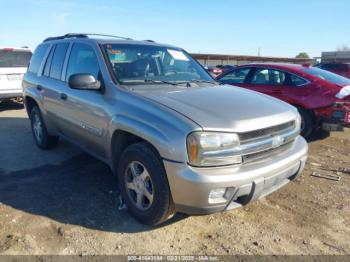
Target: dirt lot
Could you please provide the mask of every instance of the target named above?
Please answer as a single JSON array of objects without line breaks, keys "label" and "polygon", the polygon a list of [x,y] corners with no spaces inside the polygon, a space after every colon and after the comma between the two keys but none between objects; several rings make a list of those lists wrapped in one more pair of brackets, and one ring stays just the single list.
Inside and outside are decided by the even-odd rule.
[{"label": "dirt lot", "polygon": [[37,149],[32,140],[28,120],[23,109],[15,104],[1,104],[0,109],[0,254],[203,254],[350,254],[350,174],[340,173],[341,181],[333,181],[309,176],[313,172],[329,174],[335,174],[327,169],[350,168],[350,133],[321,134],[310,142],[310,155],[306,169],[298,180],[266,198],[240,209],[208,216],[188,217],[179,215],[167,224],[157,228],[143,226],[129,216],[127,211],[118,211],[118,193],[111,173],[106,165],[83,153],[67,143],[61,142],[58,148],[49,152],[43,152]]}]

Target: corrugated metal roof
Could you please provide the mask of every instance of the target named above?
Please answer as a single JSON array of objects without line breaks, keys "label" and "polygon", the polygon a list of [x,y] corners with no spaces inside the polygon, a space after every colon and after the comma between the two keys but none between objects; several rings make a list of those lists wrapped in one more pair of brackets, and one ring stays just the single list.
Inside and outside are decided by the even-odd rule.
[{"label": "corrugated metal roof", "polygon": [[193,53],[191,54],[194,58],[202,60],[225,60],[225,61],[229,60],[242,61],[252,61],[273,62],[283,62],[302,63],[310,63],[314,62],[314,60],[309,58],[306,59],[302,58],[298,58],[278,57],[258,56],[236,55],[214,54],[205,54]]}]

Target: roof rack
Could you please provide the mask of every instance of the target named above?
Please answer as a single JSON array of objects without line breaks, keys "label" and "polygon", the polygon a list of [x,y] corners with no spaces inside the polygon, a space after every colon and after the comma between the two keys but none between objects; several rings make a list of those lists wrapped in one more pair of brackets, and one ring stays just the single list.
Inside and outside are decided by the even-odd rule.
[{"label": "roof rack", "polygon": [[104,34],[86,33],[69,33],[62,36],[52,37],[50,37],[45,39],[44,42],[55,40],[58,40],[70,38],[90,38],[87,36],[98,36],[107,37],[116,38],[124,40],[132,40],[131,38],[127,38],[119,36],[110,35]]}]

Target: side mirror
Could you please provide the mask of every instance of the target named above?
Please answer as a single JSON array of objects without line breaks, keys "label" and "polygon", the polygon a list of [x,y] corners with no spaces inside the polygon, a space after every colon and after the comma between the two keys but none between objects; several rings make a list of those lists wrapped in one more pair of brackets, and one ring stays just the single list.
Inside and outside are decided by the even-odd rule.
[{"label": "side mirror", "polygon": [[101,88],[101,82],[97,80],[96,79],[93,75],[89,74],[74,74],[69,77],[68,82],[69,86],[73,89],[88,90],[100,90]]}]

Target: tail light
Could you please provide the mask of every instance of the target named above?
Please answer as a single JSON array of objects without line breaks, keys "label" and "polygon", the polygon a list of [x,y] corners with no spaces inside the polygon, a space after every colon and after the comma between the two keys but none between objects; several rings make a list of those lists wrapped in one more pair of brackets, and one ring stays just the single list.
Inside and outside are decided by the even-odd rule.
[{"label": "tail light", "polygon": [[217,74],[221,74],[222,72],[222,70],[220,69],[213,69],[213,73]]}]

